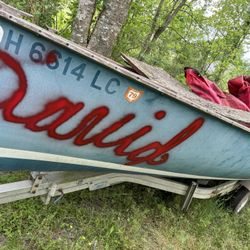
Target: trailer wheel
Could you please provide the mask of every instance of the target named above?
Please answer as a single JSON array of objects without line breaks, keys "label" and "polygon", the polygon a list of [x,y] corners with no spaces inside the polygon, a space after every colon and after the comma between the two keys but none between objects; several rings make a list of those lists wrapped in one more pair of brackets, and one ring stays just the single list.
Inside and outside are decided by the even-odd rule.
[{"label": "trailer wheel", "polygon": [[250,192],[246,187],[242,186],[235,194],[232,198],[230,204],[231,202],[231,208],[235,214],[237,214],[241,212],[243,208],[245,208],[250,198]]}]

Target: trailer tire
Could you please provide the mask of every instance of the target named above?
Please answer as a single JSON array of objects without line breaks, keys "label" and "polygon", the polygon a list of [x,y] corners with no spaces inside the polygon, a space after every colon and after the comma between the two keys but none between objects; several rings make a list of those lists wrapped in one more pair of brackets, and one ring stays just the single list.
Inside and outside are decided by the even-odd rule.
[{"label": "trailer tire", "polygon": [[250,199],[250,192],[246,187],[242,186],[243,187],[239,187],[241,188],[237,190],[235,194],[232,198],[230,204],[231,202],[231,208],[235,214],[237,214],[241,212],[246,206],[248,202]]}]

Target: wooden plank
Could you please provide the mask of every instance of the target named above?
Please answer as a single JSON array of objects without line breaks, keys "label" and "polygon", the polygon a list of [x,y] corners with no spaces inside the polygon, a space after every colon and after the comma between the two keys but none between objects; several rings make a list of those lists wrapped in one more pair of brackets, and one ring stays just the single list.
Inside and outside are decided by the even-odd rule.
[{"label": "wooden plank", "polygon": [[134,58],[124,55],[123,54],[123,58],[135,71],[151,80],[158,82],[160,86],[161,86],[169,92],[170,91],[174,93],[180,100],[184,100],[186,103],[213,115],[217,114],[238,122],[248,124],[250,125],[250,113],[236,109],[224,106],[218,105],[214,103],[208,101],[198,96],[191,92],[187,89],[180,83],[166,72],[163,69],[149,65]]},{"label": "wooden plank", "polygon": [[32,17],[34,16],[30,14],[15,8],[11,6],[4,3],[5,2],[0,1],[0,9],[5,11],[16,16],[21,17]]}]

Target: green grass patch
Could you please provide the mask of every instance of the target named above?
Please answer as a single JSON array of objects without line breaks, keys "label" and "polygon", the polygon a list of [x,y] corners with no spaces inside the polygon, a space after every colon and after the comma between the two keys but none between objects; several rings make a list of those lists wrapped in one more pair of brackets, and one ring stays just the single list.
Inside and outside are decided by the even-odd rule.
[{"label": "green grass patch", "polygon": [[[39,198],[29,199],[8,204],[0,205],[0,250],[6,250],[30,250],[60,250],[105,249],[109,250],[116,249],[171,249],[175,250],[182,249],[249,249],[250,243],[250,208],[246,209],[243,213],[236,216],[225,209],[218,200],[194,200],[188,213],[181,213],[180,208],[183,197],[133,184],[123,184],[92,192],[85,190],[66,195],[58,204],[43,205]],[[10,181],[19,179],[24,173],[8,174]],[[8,177],[2,175],[0,181],[8,181]]]}]

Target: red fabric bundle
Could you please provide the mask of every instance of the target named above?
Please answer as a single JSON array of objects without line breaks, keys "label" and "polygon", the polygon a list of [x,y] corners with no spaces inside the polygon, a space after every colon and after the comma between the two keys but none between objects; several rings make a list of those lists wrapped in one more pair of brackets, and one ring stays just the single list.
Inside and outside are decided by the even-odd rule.
[{"label": "red fabric bundle", "polygon": [[230,93],[223,92],[215,83],[211,81],[200,75],[198,71],[192,68],[185,68],[185,73],[186,81],[191,90],[198,95],[203,98],[212,102],[222,105],[231,107],[237,109],[239,109],[250,112],[250,85],[249,83],[250,77],[241,77],[243,79],[248,79],[246,80],[239,80],[240,77],[233,79],[229,81],[230,86],[229,89]]},{"label": "red fabric bundle", "polygon": [[229,92],[233,95],[239,99],[243,102],[250,108],[250,76],[241,76],[237,77],[228,81],[228,84]]}]

